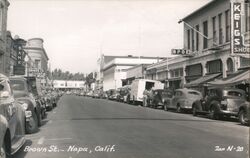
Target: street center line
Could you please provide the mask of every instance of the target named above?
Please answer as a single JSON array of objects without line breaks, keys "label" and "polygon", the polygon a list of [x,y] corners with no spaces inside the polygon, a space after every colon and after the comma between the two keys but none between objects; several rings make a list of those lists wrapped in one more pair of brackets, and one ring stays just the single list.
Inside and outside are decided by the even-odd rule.
[{"label": "street center line", "polygon": [[42,145],[44,142],[45,138],[43,137],[42,137],[38,140],[37,144]]}]

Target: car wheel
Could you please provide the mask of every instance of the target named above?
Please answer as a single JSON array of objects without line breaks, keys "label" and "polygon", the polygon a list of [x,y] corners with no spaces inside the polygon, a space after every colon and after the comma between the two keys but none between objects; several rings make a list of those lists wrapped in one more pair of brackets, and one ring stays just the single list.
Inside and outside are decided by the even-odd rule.
[{"label": "car wheel", "polygon": [[243,125],[249,125],[249,120],[247,114],[248,113],[244,110],[241,110],[239,113],[239,122]]},{"label": "car wheel", "polygon": [[37,112],[37,118],[38,126],[40,127],[42,123],[42,113],[41,112]]},{"label": "car wheel", "polygon": [[210,109],[209,114],[210,119],[219,120],[220,119],[217,108],[214,106],[213,105]]},{"label": "car wheel", "polygon": [[32,117],[31,117],[29,122],[27,123],[26,124],[26,131],[29,135],[30,134],[34,133],[38,131],[38,120],[37,116],[35,112],[33,112]]},{"label": "car wheel", "polygon": [[0,154],[0,158],[8,158],[8,155],[7,155],[5,146],[4,141],[2,145],[1,144]]},{"label": "car wheel", "polygon": [[182,111],[181,107],[178,103],[176,111],[177,113],[181,113]]},{"label": "car wheel", "polygon": [[194,104],[192,108],[192,112],[193,116],[197,116],[197,111],[201,110],[201,109],[200,105]]}]

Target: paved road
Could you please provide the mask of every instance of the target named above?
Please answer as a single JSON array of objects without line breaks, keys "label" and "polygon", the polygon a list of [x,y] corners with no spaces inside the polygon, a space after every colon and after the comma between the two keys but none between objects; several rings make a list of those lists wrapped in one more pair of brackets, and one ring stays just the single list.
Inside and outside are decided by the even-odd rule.
[{"label": "paved road", "polygon": [[[238,122],[220,121],[209,120],[208,118],[194,117],[189,114],[180,114],[136,106],[105,100],[74,96],[63,96],[60,100],[57,108],[50,112],[39,132],[32,135],[27,135],[27,143],[14,157],[41,158],[121,158],[202,158],[246,158],[248,154],[249,127],[241,126]],[[219,145],[220,149],[226,151],[215,151]]]}]

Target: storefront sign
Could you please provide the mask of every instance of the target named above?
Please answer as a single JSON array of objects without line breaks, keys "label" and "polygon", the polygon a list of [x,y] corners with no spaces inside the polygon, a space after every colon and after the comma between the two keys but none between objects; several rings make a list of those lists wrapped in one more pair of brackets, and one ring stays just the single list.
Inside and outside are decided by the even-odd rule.
[{"label": "storefront sign", "polygon": [[172,49],[171,52],[172,55],[176,55],[189,56],[194,56],[195,54],[195,53],[185,49]]},{"label": "storefront sign", "polygon": [[250,49],[249,45],[245,44],[244,37],[242,30],[242,24],[244,24],[244,18],[242,18],[242,17],[244,10],[244,1],[240,0],[231,0],[231,7],[232,27],[232,53],[237,54],[245,54],[250,53]]}]

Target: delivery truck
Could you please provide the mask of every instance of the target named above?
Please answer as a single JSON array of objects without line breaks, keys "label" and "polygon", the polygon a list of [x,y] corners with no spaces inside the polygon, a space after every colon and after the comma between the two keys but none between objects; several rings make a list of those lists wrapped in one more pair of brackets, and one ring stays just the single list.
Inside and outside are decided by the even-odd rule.
[{"label": "delivery truck", "polygon": [[159,81],[146,79],[136,79],[132,82],[131,86],[130,97],[130,101],[134,104],[142,104],[143,100],[143,93],[145,89],[164,89],[164,84]]}]

